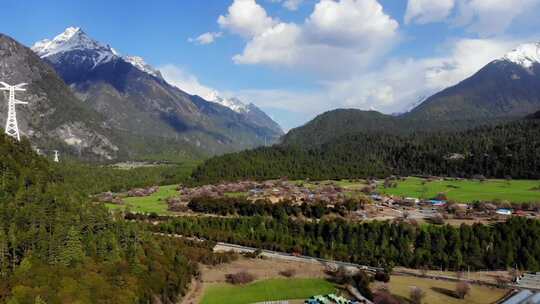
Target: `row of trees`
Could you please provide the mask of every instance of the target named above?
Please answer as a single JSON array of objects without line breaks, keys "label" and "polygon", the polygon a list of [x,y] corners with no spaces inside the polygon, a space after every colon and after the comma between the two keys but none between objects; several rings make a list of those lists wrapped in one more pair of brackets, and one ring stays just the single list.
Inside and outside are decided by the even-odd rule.
[{"label": "row of trees", "polygon": [[207,161],[195,170],[192,176],[197,183],[213,183],[225,180],[256,179],[264,180],[286,176],[292,179],[310,178],[319,180],[366,177],[384,177],[394,174],[403,176],[414,175],[430,175],[467,177],[480,174],[489,177],[540,178],[540,120],[523,120],[496,126],[486,126],[466,131],[451,133],[414,134],[405,136],[372,133],[358,133],[341,137],[315,147],[304,147],[279,145],[215,157]]},{"label": "row of trees", "polygon": [[274,204],[266,200],[260,200],[253,202],[244,198],[232,198],[224,197],[220,198],[204,197],[195,197],[188,204],[188,208],[194,212],[216,214],[225,216],[228,215],[253,216],[271,216],[277,218],[284,218],[288,216],[292,216],[296,217],[303,216],[309,218],[320,218],[326,214],[335,213],[344,216],[349,212],[358,210],[366,204],[368,200],[354,199],[349,199],[344,202],[329,207],[327,203],[322,202],[304,203],[299,205],[289,201],[285,201]]},{"label": "row of trees", "polygon": [[540,221],[520,218],[513,218],[504,223],[497,223],[491,226],[481,224],[463,225],[458,228],[447,225],[440,226],[428,225],[417,226],[405,223],[377,222],[353,223],[340,220],[303,221],[299,220],[258,217],[224,218],[186,218],[173,219],[160,225],[157,229],[163,232],[195,236],[208,239],[285,252],[295,252],[307,255],[352,262],[367,265],[383,267],[398,265],[416,268],[426,267],[430,268],[454,270],[475,269],[506,269],[510,267],[540,271],[540,239],[536,236],[540,235]]}]

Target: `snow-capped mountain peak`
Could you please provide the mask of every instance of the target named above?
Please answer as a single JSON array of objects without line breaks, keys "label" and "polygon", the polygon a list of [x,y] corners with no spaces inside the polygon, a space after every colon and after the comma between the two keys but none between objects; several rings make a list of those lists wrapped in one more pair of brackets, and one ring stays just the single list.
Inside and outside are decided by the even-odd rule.
[{"label": "snow-capped mountain peak", "polygon": [[540,64],[540,42],[536,43],[528,43],[520,45],[516,48],[508,53],[503,57],[504,60],[512,62],[522,66],[527,69],[531,68],[535,64]]},{"label": "snow-capped mountain peak", "polygon": [[224,98],[218,95],[218,93],[214,91],[207,97],[208,100],[226,107],[238,113],[245,113],[249,112],[249,108],[247,105],[237,98],[233,97],[234,98]]},{"label": "snow-capped mountain peak", "polygon": [[143,58],[138,56],[125,56],[121,58],[131,64],[138,69],[151,75],[159,78],[163,78],[160,72],[145,62]]},{"label": "snow-capped mountain peak", "polygon": [[91,38],[79,27],[68,27],[64,32],[58,35],[51,40],[45,39],[37,42],[32,46],[32,50],[39,56],[55,63],[62,59],[62,55],[76,51],[74,61],[89,63],[89,68],[94,68],[101,64],[106,63],[114,59],[121,59],[130,64],[139,70],[158,78],[162,78],[161,73],[145,62],[144,59],[138,56],[121,56],[117,51],[110,46],[101,43]]},{"label": "snow-capped mountain peak", "polygon": [[45,39],[37,42],[32,46],[32,50],[42,58],[47,58],[52,61],[55,61],[59,55],[68,52],[77,50],[84,51],[91,51],[94,53],[92,57],[95,65],[109,61],[117,56],[117,52],[108,45],[104,45],[92,39],[79,27],[68,27],[64,32],[58,35],[51,40]]},{"label": "snow-capped mountain peak", "polygon": [[32,46],[32,50],[42,57],[47,57],[59,53],[74,50],[98,50],[107,52],[113,55],[118,54],[110,46],[99,43],[91,38],[79,27],[68,27],[64,32],[58,35],[51,40],[45,39],[37,42]]}]

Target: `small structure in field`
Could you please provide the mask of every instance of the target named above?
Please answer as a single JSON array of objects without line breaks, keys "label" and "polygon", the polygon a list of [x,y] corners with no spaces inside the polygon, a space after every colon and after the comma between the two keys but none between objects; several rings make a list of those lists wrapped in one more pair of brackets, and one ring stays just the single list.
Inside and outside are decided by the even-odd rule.
[{"label": "small structure in field", "polygon": [[503,208],[499,208],[501,209],[497,209],[495,213],[499,215],[507,216],[511,216],[512,214],[512,210]]}]

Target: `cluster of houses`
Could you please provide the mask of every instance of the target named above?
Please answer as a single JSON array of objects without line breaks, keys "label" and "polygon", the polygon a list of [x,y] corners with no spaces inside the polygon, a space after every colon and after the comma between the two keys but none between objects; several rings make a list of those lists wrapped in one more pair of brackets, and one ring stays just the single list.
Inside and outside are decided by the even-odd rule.
[{"label": "cluster of houses", "polygon": [[325,202],[333,204],[343,202],[346,198],[344,190],[340,187],[331,183],[319,185],[311,188],[292,182],[285,180],[271,180],[262,182],[243,181],[234,183],[224,183],[216,185],[206,185],[199,187],[192,188],[182,187],[178,189],[181,201],[188,202],[193,198],[198,197],[212,197],[216,198],[234,194],[239,194],[246,197],[249,200],[255,201],[260,200],[267,200],[276,203],[284,201],[288,201],[299,204],[306,202]]},{"label": "cluster of houses", "polygon": [[511,216],[533,216],[533,212],[520,209],[518,205],[514,208],[508,208],[503,205],[486,202],[475,205],[471,204],[450,202],[446,200],[436,199],[423,200],[415,197],[407,197],[403,198],[394,196],[389,196],[377,194],[369,195],[373,201],[380,205],[392,208],[401,207],[411,207],[417,209],[424,209],[434,210],[442,213],[446,212],[454,214],[457,218],[473,215],[477,218],[480,217],[488,217],[503,218]]},{"label": "cluster of houses", "polygon": [[[413,197],[407,197],[403,198],[395,196],[388,196],[377,194],[373,194],[369,197],[374,201],[390,207],[397,206],[412,206],[410,207],[421,206],[436,207],[441,208],[446,207],[449,203],[445,200],[436,200],[438,199],[423,200]],[[468,208],[468,204],[452,204],[457,206],[457,208],[464,209]]]}]

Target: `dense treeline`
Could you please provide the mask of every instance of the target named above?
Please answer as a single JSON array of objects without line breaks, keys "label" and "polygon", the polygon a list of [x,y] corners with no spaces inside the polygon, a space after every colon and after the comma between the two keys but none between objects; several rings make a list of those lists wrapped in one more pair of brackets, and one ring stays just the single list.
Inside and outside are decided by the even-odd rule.
[{"label": "dense treeline", "polygon": [[160,165],[127,169],[121,169],[109,166],[92,165],[69,161],[64,163],[55,164],[54,168],[58,175],[63,176],[63,182],[72,189],[78,192],[83,192],[89,194],[95,194],[101,192],[111,191],[116,192],[125,191],[133,188],[157,185],[167,185],[180,183],[187,180],[196,162],[188,162],[181,164]]},{"label": "dense treeline", "polygon": [[385,267],[398,265],[417,268],[424,267],[457,270],[472,269],[505,269],[509,267],[540,271],[540,221],[520,218],[513,218],[504,223],[497,223],[491,226],[479,224],[457,227],[428,225],[416,226],[405,223],[377,222],[352,223],[339,220],[305,221],[256,217],[226,218],[186,218],[175,218],[158,227],[163,232],[195,236],[212,240],[286,252],[295,252],[307,255],[352,262],[367,265]]},{"label": "dense treeline", "polygon": [[288,201],[283,201],[276,204],[266,200],[260,200],[253,202],[244,198],[228,198],[194,197],[188,204],[188,208],[194,212],[216,214],[225,216],[228,215],[251,216],[271,216],[275,218],[284,218],[288,216],[314,218],[318,219],[327,214],[333,213],[343,215],[343,216],[352,211],[356,211],[368,202],[364,200],[349,199],[342,203],[336,204],[330,207],[324,202],[314,202],[298,204]]},{"label": "dense treeline", "polygon": [[16,143],[0,134],[0,303],[148,303],[152,302],[175,303],[185,290],[193,275],[197,273],[196,261],[215,263],[219,258],[214,258],[209,247],[188,245],[180,240],[156,237],[138,224],[112,217],[104,207],[86,202],[86,194],[76,192],[63,182],[64,178],[44,159],[35,155],[28,142]]},{"label": "dense treeline", "polygon": [[437,175],[466,177],[479,174],[491,177],[540,178],[540,120],[524,120],[496,126],[485,126],[471,130],[453,133],[415,134],[404,136],[370,133],[360,133],[344,136],[316,147],[303,147],[279,145],[215,157],[207,161],[196,169],[192,175],[195,181],[202,183],[217,182],[224,180],[255,179],[263,180],[286,176],[292,179],[310,178],[315,179],[333,179],[396,175]]}]

